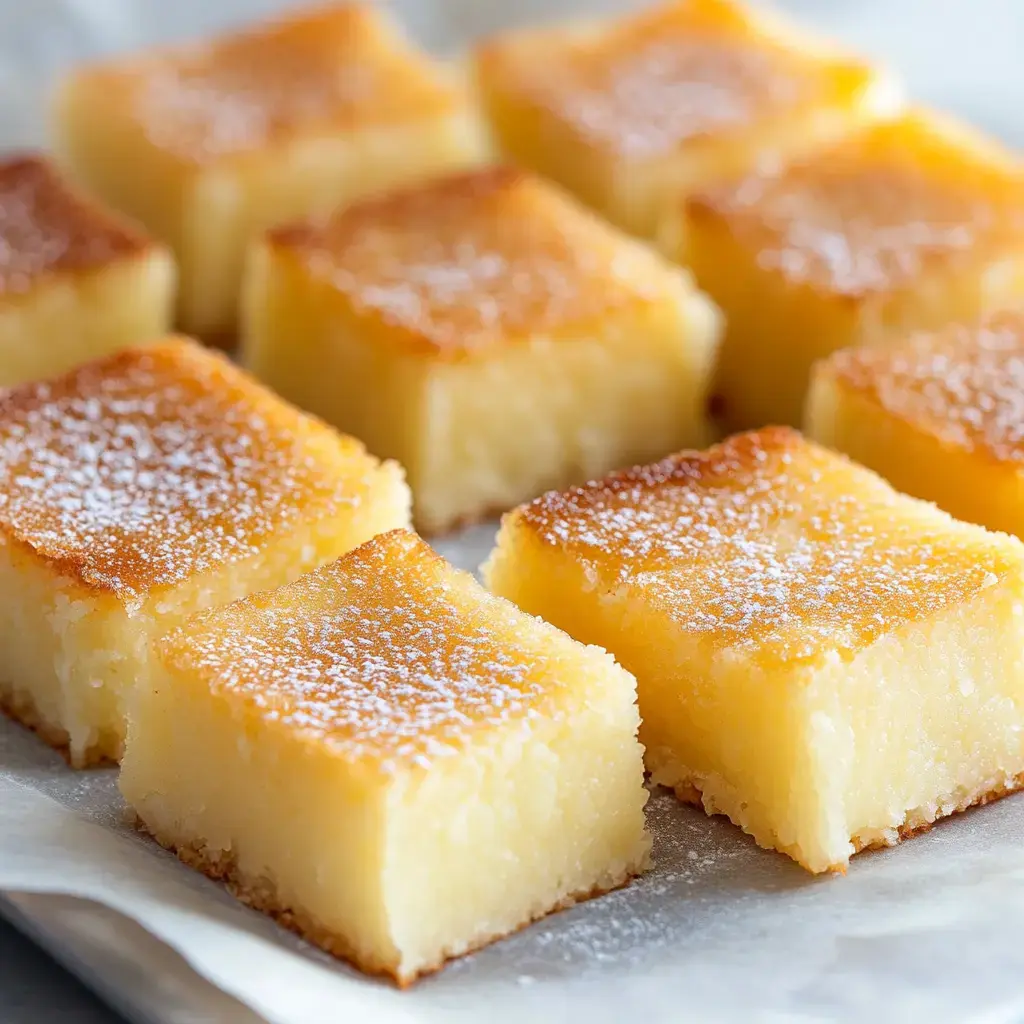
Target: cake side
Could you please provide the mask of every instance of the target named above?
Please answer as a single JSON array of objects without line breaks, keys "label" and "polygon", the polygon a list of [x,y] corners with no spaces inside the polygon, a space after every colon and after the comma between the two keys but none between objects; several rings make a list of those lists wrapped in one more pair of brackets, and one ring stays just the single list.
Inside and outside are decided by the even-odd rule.
[{"label": "cake side", "polygon": [[[955,521],[932,506],[896,494],[879,478],[782,430],[733,438],[702,455],[692,453],[544,498],[505,516],[495,551],[482,570],[489,589],[560,626],[579,641],[603,645],[637,678],[646,764],[654,779],[713,813],[725,813],[765,846],[783,850],[811,871],[843,870],[854,849],[891,842],[908,830],[1015,787],[1024,765],[1018,685],[1024,648],[1024,549],[1016,539]],[[835,561],[824,567],[812,553],[818,537],[835,549]],[[676,540],[673,523],[701,549],[696,553]],[[807,592],[793,584],[807,570]],[[721,585],[730,601],[724,606],[716,595]]]},{"label": "cake side", "polygon": [[0,304],[36,286],[40,280],[54,274],[80,274],[126,260],[140,259],[160,248],[131,222],[100,206],[61,178],[45,158],[31,153],[7,158],[0,163]]},{"label": "cake side", "polygon": [[181,268],[178,325],[208,341],[233,344],[246,246],[267,227],[306,216],[320,216],[359,196],[391,185],[481,161],[486,146],[464,82],[407,42],[384,13],[372,6],[342,4],[285,18],[211,40],[85,67],[69,76],[57,91],[53,114],[57,151],[75,177],[113,206],[132,215],[172,246]]},{"label": "cake side", "polygon": [[207,872],[227,872],[245,897],[279,914],[329,951],[404,982],[589,893],[619,885],[646,866],[650,841],[643,828],[644,791],[634,681],[602,651],[588,649],[484,592],[469,576],[452,569],[411,533],[399,531],[384,535],[291,586],[200,615],[157,645],[157,673],[133,704],[121,789],[150,832]]},{"label": "cake side", "polygon": [[[945,384],[926,387],[930,396],[916,398],[897,384],[895,404],[881,399],[871,389],[853,385],[831,360],[817,367],[808,396],[805,423],[809,435],[880,473],[902,492],[937,503],[941,508],[960,519],[1019,536],[1021,532],[1021,509],[1024,505],[1024,475],[1013,455],[1012,418],[1005,421],[1010,433],[991,434],[994,448],[984,442],[985,431],[996,429],[996,418],[988,418],[997,408],[995,395],[980,399],[980,408],[963,392],[963,404],[946,420],[935,420],[927,407],[944,402]],[[945,376],[942,367],[948,367],[952,380],[960,375],[948,357],[936,354],[936,369]],[[994,450],[1007,452],[1008,458],[995,457]]]},{"label": "cake side", "polygon": [[192,612],[288,581],[385,530],[408,525],[410,496],[400,467],[374,459],[359,445],[273,397],[224,360],[185,340],[168,340],[87,364],[58,379],[11,388],[0,397],[0,461],[7,473],[0,494],[0,570],[9,597],[0,608],[0,636],[9,652],[2,686],[5,702],[27,723],[68,750],[75,767],[121,756],[126,701],[146,670],[149,642]]},{"label": "cake side", "polygon": [[373,453],[398,459],[408,470],[418,528],[435,533],[510,507],[550,486],[561,486],[707,438],[706,399],[721,325],[717,312],[682,271],[598,220],[539,179],[508,168],[490,168],[357,203],[325,223],[277,228],[251,253],[243,305],[243,359],[248,367],[281,394],[363,439]]},{"label": "cake side", "polygon": [[847,134],[863,124],[892,115],[901,105],[900,90],[888,76],[774,16],[716,1],[665,4],[615,20],[510,31],[485,41],[475,51],[475,75],[492,130],[506,156],[563,184],[618,225],[643,237],[656,238],[665,211],[680,195],[765,165],[774,165]]},{"label": "cake side", "polygon": [[7,387],[61,375],[74,367],[126,348],[161,340],[171,327],[175,295],[176,269],[171,255],[162,249],[155,248],[137,257],[83,271],[46,275],[29,290],[0,301],[0,386]]},{"label": "cake side", "polygon": [[1024,178],[1006,153],[927,112],[915,111],[899,119],[868,129],[775,171],[729,181],[677,205],[666,229],[671,255],[691,268],[699,284],[725,312],[727,325],[714,385],[725,428],[735,431],[774,422],[800,426],[812,365],[842,347],[893,343],[915,331],[939,329],[955,321],[969,322],[1016,303],[1024,293],[1024,262],[1022,258]]},{"label": "cake side", "polygon": [[0,527],[9,538],[29,547],[63,574],[119,595],[129,605],[138,604],[151,589],[173,585],[216,565],[249,557],[266,538],[298,518],[356,506],[363,483],[377,466],[357,443],[287,405],[223,359],[186,340],[173,339],[90,363],[52,381],[24,385],[0,396],[0,460],[11,480],[0,496]]},{"label": "cake side", "polygon": [[446,114],[465,104],[464,95],[449,76],[408,42],[395,22],[379,9],[359,4],[337,4],[317,11],[300,12],[219,37],[84,66],[73,72],[62,87],[67,94],[80,90],[113,98],[116,116],[134,124],[150,145],[178,162],[200,165],[260,152],[297,137],[393,125]]},{"label": "cake side", "polygon": [[796,29],[779,17],[768,17],[720,0],[662,4],[650,10],[617,20],[511,32],[488,39],[477,52],[487,82],[517,89],[523,101],[554,114],[566,130],[577,134],[592,146],[640,161],[678,148],[755,130],[772,118],[797,116],[812,106],[847,101],[866,88],[875,74],[867,65]]},{"label": "cake side", "polygon": [[871,127],[777,171],[722,184],[685,201],[691,220],[720,219],[761,267],[793,285],[802,285],[840,299],[856,300],[917,285],[924,278],[957,263],[975,261],[979,250],[993,255],[1018,248],[1024,227],[1024,175],[1006,152],[927,111],[912,111],[900,118]]},{"label": "cake side", "polygon": [[325,222],[299,224],[271,230],[265,239],[273,258],[297,260],[309,277],[336,291],[370,336],[432,358],[460,359],[543,334],[556,339],[568,327],[586,328],[604,318],[660,301],[689,287],[689,280],[674,267],[594,217],[557,188],[515,168],[497,166],[455,174],[352,204]]},{"label": "cake side", "polygon": [[737,435],[703,452],[685,451],[654,464],[620,471],[577,488],[546,494],[509,514],[508,529],[526,532],[545,548],[566,551],[609,589],[633,590],[674,618],[684,632],[717,647],[746,649],[767,665],[813,663],[832,649],[854,652],[892,628],[929,617],[938,609],[970,598],[996,579],[1016,571],[1015,549],[988,542],[988,534],[959,525],[931,506],[899,495],[875,474],[808,441],[785,427]]}]

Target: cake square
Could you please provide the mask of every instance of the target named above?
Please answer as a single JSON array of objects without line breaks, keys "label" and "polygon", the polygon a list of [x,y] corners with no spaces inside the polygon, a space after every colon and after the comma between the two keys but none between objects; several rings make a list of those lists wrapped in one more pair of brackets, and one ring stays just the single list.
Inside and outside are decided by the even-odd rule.
[{"label": "cake square", "polygon": [[479,160],[484,142],[463,82],[413,48],[384,12],[372,5],[332,3],[207,41],[108,61],[74,71],[55,97],[55,131],[58,148],[71,171],[106,201],[134,216],[175,249],[181,272],[179,326],[208,340],[233,341],[244,254],[248,240],[272,224],[328,211],[362,193]]},{"label": "cake square", "polygon": [[372,459],[359,444],[284,403],[224,359],[182,339],[169,339],[80,366],[63,377],[13,388],[0,395],[0,581],[0,644],[5,652],[0,684],[0,706],[66,752],[74,767],[120,757],[127,696],[145,674],[148,643],[197,610],[287,582],[383,531],[408,524],[409,495],[399,467]]},{"label": "cake square", "polygon": [[887,76],[788,25],[772,14],[751,11],[731,0],[677,0],[614,20],[520,30],[499,35],[479,46],[474,60],[478,87],[497,145],[513,160],[559,182],[618,225],[643,237],[656,238],[664,209],[681,195],[766,164],[772,166],[899,108],[899,91]]},{"label": "cake square", "polygon": [[955,517],[1019,536],[1024,535],[1024,313],[1005,311],[975,325],[953,325],[942,331],[918,335],[887,347],[843,350],[816,365],[813,373],[805,422],[809,436],[844,453],[884,476],[898,490],[934,502]]},{"label": "cake square", "polygon": [[169,328],[174,299],[175,268],[168,250],[149,239],[131,223],[99,206],[66,183],[45,159],[31,153],[0,159],[0,386],[4,387],[61,373],[81,363],[133,345],[161,338]]},{"label": "cake square", "polygon": [[806,440],[787,427],[734,436],[705,452],[687,452],[562,493],[550,493],[508,515],[484,574],[491,590],[560,626],[576,639],[605,646],[637,679],[646,764],[654,781],[742,826],[762,846],[785,852],[811,872],[844,871],[851,854],[865,847],[889,845],[938,818],[1015,790],[1024,780],[1024,548],[1017,539],[957,521],[930,504],[899,494],[875,474]]},{"label": "cake square", "polygon": [[368,972],[389,974],[402,984],[555,910],[621,885],[647,866],[650,840],[644,828],[645,791],[634,679],[600,649],[586,647],[486,592],[469,574],[454,569],[410,531],[392,531],[289,585],[195,617],[157,643],[152,684],[141,690],[132,711],[120,788],[148,831],[186,861],[231,885],[237,895]]},{"label": "cake square", "polygon": [[553,486],[563,486],[638,460],[655,458],[686,444],[703,443],[706,396],[718,333],[717,313],[679,268],[599,220],[555,187],[514,168],[494,167],[457,174],[353,204],[325,222],[273,229],[254,253],[245,291],[242,355],[247,366],[282,395],[364,440],[371,451],[404,464],[413,490],[416,526],[434,533],[506,509]]},{"label": "cake square", "polygon": [[916,111],[794,163],[778,173],[750,177],[706,191],[679,208],[670,249],[691,267],[701,287],[723,308],[727,323],[714,387],[725,426],[731,430],[773,423],[800,426],[812,363],[842,347],[887,343],[912,331],[934,329],[959,320],[971,322],[1024,296],[1024,175],[1016,159],[994,144],[934,115]]}]

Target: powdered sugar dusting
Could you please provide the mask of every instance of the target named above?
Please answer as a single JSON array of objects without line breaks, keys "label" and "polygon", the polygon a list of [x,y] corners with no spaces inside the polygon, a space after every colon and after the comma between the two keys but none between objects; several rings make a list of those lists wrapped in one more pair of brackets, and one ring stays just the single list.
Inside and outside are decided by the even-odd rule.
[{"label": "powdered sugar dusting", "polygon": [[[357,501],[374,464],[353,441],[335,441],[326,428],[259,389],[223,358],[180,340],[122,353],[55,380],[19,386],[0,397],[0,529],[87,584],[112,591],[132,606],[153,588],[175,584],[198,572],[257,553],[268,538],[302,517],[318,516]],[[338,466],[347,452],[353,477],[340,481]],[[332,450],[339,463],[326,461]]]},{"label": "powdered sugar dusting", "polygon": [[843,351],[833,356],[828,369],[844,384],[870,393],[885,410],[952,446],[972,450],[979,449],[1000,460],[1024,463],[1024,317],[1017,313],[1004,313],[979,326],[957,325],[940,334],[914,338],[896,347]]},{"label": "powdered sugar dusting", "polygon": [[633,53],[625,54],[586,77],[566,75],[547,84],[548,102],[585,137],[634,159],[655,156],[696,138],[737,131],[763,117],[797,107],[806,100],[815,76],[795,74],[796,68],[782,65],[777,54],[765,49],[717,40],[684,38],[657,41]]},{"label": "powdered sugar dusting", "polygon": [[424,764],[458,750],[478,726],[531,718],[541,701],[562,685],[556,654],[544,655],[542,639],[524,625],[524,615],[483,591],[469,576],[451,568],[410,531],[396,531],[379,537],[285,589],[223,608],[163,642],[165,658],[183,670],[201,672],[216,693],[245,701],[268,719],[330,744],[347,759],[368,759],[389,769],[397,764]]},{"label": "powdered sugar dusting", "polygon": [[676,280],[675,272],[645,248],[621,236],[542,183],[508,168],[490,168],[454,175],[431,184],[358,203],[323,224],[284,229],[272,234],[273,244],[297,250],[314,275],[330,280],[360,314],[384,320],[412,343],[439,352],[465,352],[511,338],[553,329],[630,304],[661,298]]},{"label": "powdered sugar dusting", "polygon": [[100,267],[116,259],[142,251],[149,245],[141,235],[70,189],[44,159],[24,155],[0,163],[0,296],[27,292],[46,272]]},{"label": "powdered sugar dusting", "polygon": [[425,58],[411,50],[381,12],[353,5],[336,5],[207,42],[166,51],[89,72],[130,98],[133,115],[155,147],[189,161],[199,162],[259,149],[275,140],[305,132],[342,131],[365,126],[405,123],[449,109],[459,96]]},{"label": "powdered sugar dusting", "polygon": [[547,41],[551,52],[536,52],[527,46],[494,44],[498,59],[516,74],[515,87],[555,114],[590,143],[605,147],[627,157],[639,159],[657,156],[697,138],[732,133],[764,120],[793,113],[811,102],[825,102],[832,69],[829,64],[774,42],[732,5],[704,1],[672,3],[616,24],[588,39],[568,38],[561,47]]},{"label": "powdered sugar dusting", "polygon": [[858,296],[909,286],[933,268],[950,268],[966,258],[980,258],[1001,245],[1019,248],[1024,237],[1024,177],[973,159],[963,148],[942,140],[911,118],[873,131],[776,173],[752,177],[693,200],[695,211],[712,210],[725,221],[730,232],[755,254],[759,267],[838,294]]},{"label": "powdered sugar dusting", "polygon": [[560,494],[545,495],[521,510],[518,518],[546,543],[566,550],[585,564],[598,587],[613,595],[637,593],[675,619],[681,629],[721,648],[756,650],[758,658],[791,661],[815,659],[830,651],[848,655],[900,624],[926,618],[940,608],[965,600],[1009,574],[1024,571],[1017,545],[995,539],[980,529],[958,524],[930,507],[899,495],[875,475],[779,427],[732,438],[705,453],[686,453]]}]

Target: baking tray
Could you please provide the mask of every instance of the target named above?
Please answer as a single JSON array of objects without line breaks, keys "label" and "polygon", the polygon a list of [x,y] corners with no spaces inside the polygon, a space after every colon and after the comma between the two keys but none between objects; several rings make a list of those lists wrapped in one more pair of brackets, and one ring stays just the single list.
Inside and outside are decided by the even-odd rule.
[{"label": "baking tray", "polygon": [[[882,1019],[992,1022],[1024,1021],[1024,795],[958,817],[895,849],[857,856],[845,878],[812,878],[780,855],[762,851],[730,824],[679,804],[664,792],[653,793],[648,816],[655,835],[656,869],[626,889],[552,916],[402,992],[357,974],[232,900],[218,885],[192,872],[130,828],[110,770],[73,773],[32,735],[0,719],[0,910],[131,1019],[156,1024],[203,1020],[295,1022],[366,1020],[381,1024],[548,1022],[804,1021]],[[1012,0],[792,0],[781,5],[903,72],[913,93],[1019,143],[1024,139],[1023,3]],[[200,34],[287,6],[273,0],[0,0],[0,143],[12,147],[42,143],[44,97],[54,77],[74,61],[95,54]],[[620,2],[561,3],[541,0],[410,0],[392,5],[423,41],[440,52],[458,50],[471,35],[512,23],[631,6]],[[491,547],[492,524],[467,532],[438,545],[454,562],[473,570]]]}]

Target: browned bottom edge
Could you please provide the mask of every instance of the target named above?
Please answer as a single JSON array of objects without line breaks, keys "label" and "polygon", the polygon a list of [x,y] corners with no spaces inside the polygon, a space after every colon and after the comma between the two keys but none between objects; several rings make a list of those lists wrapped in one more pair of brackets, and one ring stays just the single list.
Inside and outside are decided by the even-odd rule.
[{"label": "browned bottom edge", "polygon": [[[980,794],[966,798],[949,811],[937,814],[930,820],[911,824],[906,820],[894,829],[898,837],[893,843],[883,838],[865,842],[855,836],[850,838],[855,854],[868,850],[885,849],[929,831],[938,823],[955,815],[994,802],[1021,790],[1024,786],[1024,772],[1020,772],[991,789]],[[693,779],[663,787],[672,791],[680,801],[704,809],[702,789]],[[799,859],[787,850],[776,846],[775,849],[800,863]],[[833,873],[846,874],[846,867],[841,865],[829,868]],[[715,812],[716,816],[729,817],[723,812]]]},{"label": "browned bottom edge", "polygon": [[136,827],[150,836],[162,846],[174,853],[184,863],[214,880],[223,883],[231,894],[241,902],[273,918],[276,922],[329,954],[354,966],[364,973],[383,978],[404,989],[421,977],[437,972],[449,961],[465,956],[527,927],[535,921],[600,895],[624,887],[643,870],[631,870],[620,882],[606,886],[598,885],[565,896],[549,909],[533,915],[511,930],[482,938],[457,953],[442,954],[437,961],[420,968],[410,975],[400,975],[392,965],[368,958],[355,949],[347,939],[318,923],[305,911],[287,906],[280,898],[272,881],[260,878],[254,879],[240,871],[235,855],[228,851],[210,851],[200,842],[178,843],[160,836],[137,815],[133,814]]},{"label": "browned bottom edge", "polygon": [[[987,805],[1019,791],[1024,785],[1024,771],[987,791],[964,800],[951,810],[937,815],[929,821],[911,824],[905,822],[896,827],[899,842],[927,832],[936,824],[948,818],[971,809]],[[883,849],[896,844],[880,840],[862,843],[855,837],[851,840],[856,852],[874,849]]]},{"label": "browned bottom edge", "polygon": [[55,726],[43,717],[31,697],[25,694],[20,695],[14,688],[0,686],[0,712],[12,720],[36,734],[43,742],[58,752],[70,767],[77,770],[82,769],[117,766],[118,761],[102,751],[92,747],[77,759],[71,755],[69,734],[65,729]]}]

